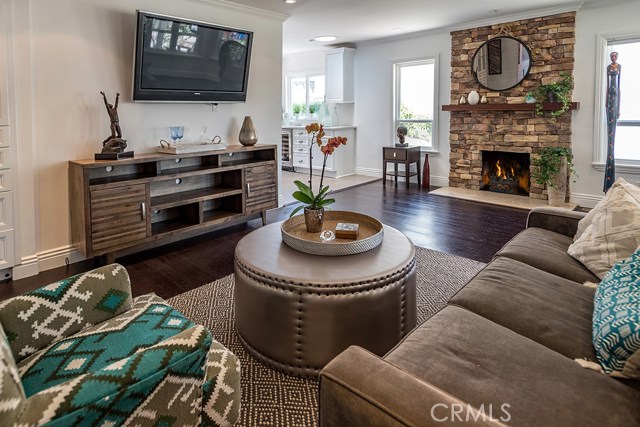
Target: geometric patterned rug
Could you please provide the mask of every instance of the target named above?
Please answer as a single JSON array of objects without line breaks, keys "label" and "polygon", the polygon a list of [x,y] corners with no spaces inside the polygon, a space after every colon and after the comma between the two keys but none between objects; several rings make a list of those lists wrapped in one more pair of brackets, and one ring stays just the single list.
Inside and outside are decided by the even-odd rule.
[{"label": "geometric patterned rug", "polygon": [[[255,360],[245,351],[235,332],[233,294],[234,279],[233,274],[169,299],[169,303],[195,323],[204,325],[211,331],[215,339],[227,347],[239,358],[241,365],[241,376],[242,398],[240,419],[237,426],[257,426],[318,427],[318,385],[316,380],[302,379],[286,375],[272,369]],[[417,297],[418,325],[444,306],[451,296],[472,278],[486,264],[464,258],[416,246],[417,274]]]}]

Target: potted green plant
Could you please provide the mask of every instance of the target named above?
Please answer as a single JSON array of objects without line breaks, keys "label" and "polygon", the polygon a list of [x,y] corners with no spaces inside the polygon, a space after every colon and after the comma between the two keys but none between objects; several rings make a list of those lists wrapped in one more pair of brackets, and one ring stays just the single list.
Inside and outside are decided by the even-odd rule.
[{"label": "potted green plant", "polygon": [[306,106],[303,104],[294,104],[292,107],[292,111],[294,115],[295,118],[300,118],[300,116],[306,112]]},{"label": "potted green plant", "polygon": [[572,152],[570,148],[560,147],[546,147],[539,152],[537,157],[532,158],[533,169],[532,176],[537,184],[547,186],[547,190],[549,205],[554,206],[558,206],[564,203],[567,189],[567,178],[569,173],[575,175]]},{"label": "potted green plant", "polygon": [[551,114],[554,119],[568,111],[571,104],[571,100],[570,93],[573,88],[573,78],[569,73],[563,72],[559,72],[560,79],[555,82],[547,84],[542,84],[532,92],[527,93],[527,96],[531,95],[536,98],[535,113],[538,115],[544,115],[543,106],[543,102],[557,102],[561,103],[560,109],[552,111]]},{"label": "potted green plant", "polygon": [[[292,194],[295,199],[303,203],[292,211],[290,218],[304,208],[305,224],[308,232],[313,233],[321,232],[324,218],[324,208],[329,205],[335,202],[335,199],[327,197],[329,192],[329,186],[323,186],[324,175],[328,156],[332,154],[341,145],[346,145],[347,141],[346,137],[337,136],[328,139],[324,146],[322,138],[325,134],[323,126],[317,123],[313,123],[305,127],[307,133],[312,135],[310,139],[309,156],[309,180],[308,185],[298,180],[293,182],[299,190]],[[312,156],[313,146],[317,144],[319,147],[324,157],[319,187],[317,193],[313,193],[313,183]]]},{"label": "potted green plant", "polygon": [[320,110],[321,106],[321,103],[318,101],[315,102],[309,105],[309,112],[311,116],[313,119],[317,119],[318,118],[318,114]]}]

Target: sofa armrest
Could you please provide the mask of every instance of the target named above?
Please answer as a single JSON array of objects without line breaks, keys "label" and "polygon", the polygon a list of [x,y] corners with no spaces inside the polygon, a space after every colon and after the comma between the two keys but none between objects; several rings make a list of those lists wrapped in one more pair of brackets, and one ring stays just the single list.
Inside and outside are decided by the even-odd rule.
[{"label": "sofa armrest", "polygon": [[527,228],[535,227],[544,229],[568,236],[572,237],[576,234],[579,221],[587,215],[583,212],[573,211],[567,209],[550,207],[536,207],[530,211],[527,221]]},{"label": "sofa armrest", "polygon": [[112,264],[73,276],[16,297],[0,302],[0,321],[8,338],[12,352],[17,362],[58,340],[68,337],[91,325],[98,324],[130,309],[132,302],[132,297],[129,277],[125,268],[118,264]]},{"label": "sofa armrest", "polygon": [[[341,426],[360,427],[447,427],[458,426],[497,427],[505,425],[480,413],[476,409],[430,384],[419,379],[361,348],[352,346],[331,361],[320,373],[320,427],[337,427]],[[452,407],[461,408],[470,412],[471,422],[463,416],[464,421],[451,416]]]},{"label": "sofa armrest", "polygon": [[[207,329],[198,325],[185,330],[150,347],[145,348],[126,358],[115,362],[95,372],[81,375],[69,381],[44,390],[28,398],[20,419],[16,425],[32,426],[43,425],[104,425],[114,421],[111,417],[116,416],[118,426],[126,420],[132,425],[147,425],[154,419],[175,417],[179,420],[190,420],[186,424],[195,425],[199,415],[197,411],[200,398],[200,387],[204,379],[203,370],[212,337]],[[115,408],[110,413],[106,408]]]},{"label": "sofa armrest", "polygon": [[205,367],[205,380],[203,386],[202,408],[200,426],[204,427],[217,426],[233,426],[239,418],[240,412],[241,391],[240,378],[240,362],[234,354],[217,341],[213,341],[209,350]]}]

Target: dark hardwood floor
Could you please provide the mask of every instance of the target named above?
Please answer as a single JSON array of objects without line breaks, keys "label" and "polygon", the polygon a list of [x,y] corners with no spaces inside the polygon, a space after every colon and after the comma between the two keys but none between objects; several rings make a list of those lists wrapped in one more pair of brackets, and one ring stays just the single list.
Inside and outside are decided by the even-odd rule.
[{"label": "dark hardwood floor", "polygon": [[[407,190],[403,184],[396,186],[389,183],[384,188],[382,180],[337,192],[333,209],[358,211],[375,217],[407,235],[416,245],[488,263],[498,250],[525,226],[528,211],[432,195],[413,184]],[[261,226],[261,220],[254,220],[249,223],[210,233],[191,239],[117,259],[130,273],[134,296],[153,292],[164,298],[169,298],[232,273],[234,250],[237,243],[244,235]],[[25,279],[0,283],[0,300],[14,296],[94,267],[93,261],[88,260],[79,263],[46,271]],[[286,219],[295,206],[289,206],[268,212],[268,223]]]}]

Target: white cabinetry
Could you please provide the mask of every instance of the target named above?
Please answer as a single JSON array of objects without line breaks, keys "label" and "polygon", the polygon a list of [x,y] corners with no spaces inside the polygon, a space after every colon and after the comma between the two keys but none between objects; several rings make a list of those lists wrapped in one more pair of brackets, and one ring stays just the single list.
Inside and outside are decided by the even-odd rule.
[{"label": "white cabinetry", "polygon": [[[9,9],[9,2],[5,0],[0,0],[0,270],[7,269],[14,266],[15,249],[14,244],[14,226],[13,203],[12,172],[13,157],[12,152],[13,139],[9,108],[9,76],[8,72],[10,61],[8,45],[9,36],[8,27],[8,20],[11,15]],[[0,272],[0,280],[9,277],[7,272]]]},{"label": "white cabinetry", "polygon": [[[325,129],[326,136],[323,139],[323,146],[332,136],[342,136],[347,137],[347,145],[343,145],[336,149],[332,155],[328,156],[325,171],[325,175],[331,177],[338,177],[355,174],[355,153],[356,135],[355,128],[349,127],[336,129]],[[309,151],[311,148],[313,157],[311,163],[314,173],[319,175],[322,169],[324,157],[316,143],[311,144],[311,136],[307,134],[305,130],[295,128],[293,131],[293,167],[300,172],[308,172],[309,166]]]},{"label": "white cabinetry", "polygon": [[326,102],[333,103],[354,103],[354,69],[355,49],[349,48],[339,48],[328,52],[326,56],[325,81],[326,86],[325,88]]},{"label": "white cabinetry", "polygon": [[8,51],[7,40],[8,38],[7,23],[9,13],[8,8],[7,1],[1,0],[0,3],[0,126],[9,126],[8,95]]}]

